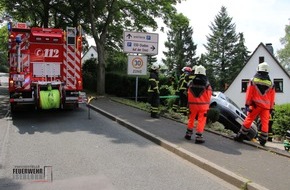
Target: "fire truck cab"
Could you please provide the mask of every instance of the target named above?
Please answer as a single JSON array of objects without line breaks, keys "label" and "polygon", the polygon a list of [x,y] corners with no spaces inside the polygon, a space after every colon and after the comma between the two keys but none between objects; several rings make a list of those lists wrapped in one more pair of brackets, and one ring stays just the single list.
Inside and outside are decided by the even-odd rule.
[{"label": "fire truck cab", "polygon": [[8,42],[9,82],[9,88],[11,109],[20,104],[34,104],[36,109],[45,109],[64,108],[68,105],[73,105],[78,106],[80,92],[83,87],[81,67],[81,55],[82,47],[81,28],[67,27],[66,30],[53,28],[40,28],[34,27],[30,28],[26,23],[10,23],[8,25]]}]

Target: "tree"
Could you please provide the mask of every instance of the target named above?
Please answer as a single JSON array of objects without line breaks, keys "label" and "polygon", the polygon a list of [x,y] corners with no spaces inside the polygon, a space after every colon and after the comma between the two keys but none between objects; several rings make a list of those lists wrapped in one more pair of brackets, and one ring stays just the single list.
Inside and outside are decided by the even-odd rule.
[{"label": "tree", "polygon": [[62,0],[64,1],[50,0],[0,0],[0,5],[4,7],[6,12],[13,16],[13,19],[19,22],[30,22],[32,26],[46,27],[54,27],[58,28],[62,27],[64,28],[67,26],[76,26],[80,23],[87,6],[88,6],[88,1]]},{"label": "tree", "polygon": [[108,50],[106,54],[111,56],[107,56],[107,58],[106,59],[109,64],[107,66],[106,71],[111,72],[116,72],[125,74],[127,73],[128,57],[122,52],[114,50]]},{"label": "tree", "polygon": [[235,24],[232,23],[232,18],[228,16],[227,12],[226,7],[222,6],[220,11],[214,20],[214,23],[211,23],[210,30],[211,28],[212,34],[207,35],[207,44],[203,46],[207,49],[206,58],[206,63],[207,73],[215,90],[223,91],[226,84],[230,84],[233,79],[238,73],[242,66],[245,62],[248,56],[247,55],[248,51],[244,45],[244,39],[242,34],[237,35],[235,29]]},{"label": "tree", "polygon": [[173,73],[175,73],[179,76],[182,68],[185,66],[189,66],[191,67],[197,63],[197,58],[195,57],[196,53],[196,47],[197,47],[194,43],[192,38],[193,34],[193,30],[189,25],[189,21],[187,17],[186,17],[182,14],[175,14],[170,21],[169,26],[170,30],[167,33],[167,40],[165,43],[165,47],[166,47],[168,51],[163,52],[166,58],[162,60],[167,66],[169,71]]},{"label": "tree", "polygon": [[7,46],[8,46],[7,42],[8,36],[8,32],[7,25],[6,25],[0,28],[0,72],[6,72],[8,71],[7,54],[8,56],[7,51]]},{"label": "tree", "polygon": [[238,74],[246,63],[249,57],[250,52],[248,51],[246,46],[244,45],[245,43],[245,41],[243,33],[239,33],[238,36],[238,41],[235,47],[234,54],[235,54],[232,62],[232,66],[229,73],[227,75],[227,81],[233,81]]},{"label": "tree", "polygon": [[279,40],[284,47],[283,48],[277,51],[278,58],[282,66],[290,73],[290,25],[286,25],[285,28],[285,36]]},{"label": "tree", "polygon": [[109,35],[116,38],[110,38],[114,44],[122,43],[122,35],[124,30],[127,29],[143,32],[145,32],[144,28],[153,28],[153,31],[157,29],[156,17],[162,18],[165,24],[170,17],[173,12],[173,14],[177,11],[173,5],[181,1],[175,0],[162,0],[157,2],[156,0],[141,1],[115,0],[109,0],[101,2],[94,0],[89,0],[89,22],[91,26],[91,34],[93,37],[97,47],[98,55],[98,75],[97,94],[104,94],[105,90],[105,57],[106,49],[105,49]]},{"label": "tree", "polygon": [[22,21],[31,21],[34,26],[43,26],[50,25],[54,27],[76,26],[81,25],[83,29],[87,34],[92,36],[96,45],[98,54],[97,75],[97,93],[101,95],[105,94],[105,70],[107,58],[106,52],[109,50],[122,50],[123,40],[123,30],[131,30],[141,32],[146,32],[145,28],[156,30],[158,26],[157,25],[156,18],[162,18],[166,24],[172,15],[176,13],[175,5],[182,0],[150,0],[146,1],[126,0],[86,0],[82,1],[68,0],[59,1],[53,0],[0,0],[0,4],[5,6],[5,10],[11,14],[15,20]]}]

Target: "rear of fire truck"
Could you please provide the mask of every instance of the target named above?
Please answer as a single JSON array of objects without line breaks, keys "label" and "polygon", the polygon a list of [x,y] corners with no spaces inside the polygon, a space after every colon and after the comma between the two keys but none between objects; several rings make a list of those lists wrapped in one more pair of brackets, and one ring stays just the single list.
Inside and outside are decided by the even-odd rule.
[{"label": "rear of fire truck", "polygon": [[36,109],[51,109],[64,108],[69,105],[78,106],[79,96],[82,89],[81,56],[82,44],[80,30],[73,27],[69,27],[65,30],[52,28],[38,28],[34,27],[30,28],[26,23],[8,23],[9,41],[9,46],[8,57],[10,66],[9,77],[9,89],[11,110],[22,104],[30,104],[34,105]]}]

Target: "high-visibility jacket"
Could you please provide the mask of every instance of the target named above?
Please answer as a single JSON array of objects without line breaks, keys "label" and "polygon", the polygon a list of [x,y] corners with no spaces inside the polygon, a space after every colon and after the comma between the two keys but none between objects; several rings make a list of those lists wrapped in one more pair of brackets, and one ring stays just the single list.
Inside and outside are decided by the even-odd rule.
[{"label": "high-visibility jacket", "polygon": [[178,84],[178,91],[182,91],[186,89],[182,87],[184,86],[183,85],[185,77],[185,73],[184,73],[180,75],[180,78]]},{"label": "high-visibility jacket", "polygon": [[269,110],[274,108],[275,92],[275,88],[273,84],[270,80],[266,79],[262,79],[254,77],[252,80],[251,79],[247,88],[246,95],[246,105],[253,106],[253,107],[257,106],[265,109],[269,109]]},{"label": "high-visibility jacket", "polygon": [[[197,85],[192,82],[190,84],[188,90],[188,104],[190,104],[194,106],[194,108],[201,110],[205,110],[209,109],[209,106],[212,93],[212,89],[210,85],[207,80],[206,85]],[[197,78],[193,79],[194,80]]]},{"label": "high-visibility jacket", "polygon": [[149,83],[148,92],[151,93],[158,93],[159,95],[159,77],[157,72],[151,72],[149,78]]}]

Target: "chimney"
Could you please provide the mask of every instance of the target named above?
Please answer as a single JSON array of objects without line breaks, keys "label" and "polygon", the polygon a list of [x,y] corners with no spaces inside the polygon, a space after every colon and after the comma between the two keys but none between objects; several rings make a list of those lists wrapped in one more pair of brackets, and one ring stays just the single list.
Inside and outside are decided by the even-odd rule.
[{"label": "chimney", "polygon": [[272,43],[266,43],[266,47],[269,52],[273,55],[274,55],[274,51],[273,48]]}]

